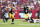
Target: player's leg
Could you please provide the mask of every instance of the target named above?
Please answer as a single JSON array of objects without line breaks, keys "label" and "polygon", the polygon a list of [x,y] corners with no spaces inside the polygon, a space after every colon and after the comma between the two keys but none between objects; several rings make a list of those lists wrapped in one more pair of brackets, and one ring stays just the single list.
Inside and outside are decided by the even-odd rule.
[{"label": "player's leg", "polygon": [[12,24],[14,24],[14,18],[12,18]]},{"label": "player's leg", "polygon": [[3,18],[3,22],[5,22],[5,18]]},{"label": "player's leg", "polygon": [[5,18],[6,22],[8,22],[8,18]]},{"label": "player's leg", "polygon": [[12,15],[12,24],[14,24],[14,18],[15,18],[13,14]]},{"label": "player's leg", "polygon": [[27,16],[29,15],[25,14],[25,19],[27,22]]},{"label": "player's leg", "polygon": [[30,21],[31,19],[30,23],[34,23],[33,17],[31,17],[31,18]]},{"label": "player's leg", "polygon": [[9,18],[11,18],[11,13],[9,13]]},{"label": "player's leg", "polygon": [[30,18],[28,15],[28,22],[30,23],[31,16]]},{"label": "player's leg", "polygon": [[8,12],[5,16],[6,23],[8,21],[8,17],[9,19]]},{"label": "player's leg", "polygon": [[13,14],[9,13],[9,18],[12,18],[12,24],[14,24],[13,21],[14,23],[14,18]]},{"label": "player's leg", "polygon": [[5,19],[7,23],[7,18],[5,18]]},{"label": "player's leg", "polygon": [[3,15],[3,22],[5,22],[5,17]]}]

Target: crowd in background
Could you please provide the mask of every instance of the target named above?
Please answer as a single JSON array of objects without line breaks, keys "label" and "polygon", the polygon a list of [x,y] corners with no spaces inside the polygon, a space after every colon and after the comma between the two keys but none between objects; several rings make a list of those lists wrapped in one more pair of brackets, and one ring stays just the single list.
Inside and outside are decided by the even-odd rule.
[{"label": "crowd in background", "polygon": [[8,10],[12,8],[10,7],[15,7],[15,10],[23,10],[23,9],[25,5],[30,8],[27,10],[40,10],[40,0],[7,0],[9,1],[5,0],[1,0],[0,3],[0,8],[2,11],[2,15],[5,13],[3,13],[6,9],[6,11],[10,11]]},{"label": "crowd in background", "polygon": [[1,8],[2,6],[7,8],[8,6],[8,8],[15,7],[15,10],[23,10],[23,8],[25,5],[29,7],[29,10],[40,10],[40,0],[15,0],[9,1],[11,0],[6,1],[8,0],[3,1],[1,0],[1,6],[2,4]]}]

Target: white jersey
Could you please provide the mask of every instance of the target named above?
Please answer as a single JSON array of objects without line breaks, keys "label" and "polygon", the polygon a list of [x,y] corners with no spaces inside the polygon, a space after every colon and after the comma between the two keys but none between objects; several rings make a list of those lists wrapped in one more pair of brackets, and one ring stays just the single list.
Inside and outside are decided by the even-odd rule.
[{"label": "white jersey", "polygon": [[6,13],[3,15],[7,18],[9,18],[8,13]]},{"label": "white jersey", "polygon": [[34,23],[39,23],[39,20],[34,20]]},{"label": "white jersey", "polygon": [[29,13],[27,17],[27,18],[31,19],[30,18],[32,15],[32,13]]},{"label": "white jersey", "polygon": [[30,17],[32,16],[32,13],[31,13],[27,16]]},{"label": "white jersey", "polygon": [[[40,23],[40,20],[37,20],[37,19],[32,22],[36,23]],[[33,20],[28,20],[29,24],[30,22],[31,21]]]}]

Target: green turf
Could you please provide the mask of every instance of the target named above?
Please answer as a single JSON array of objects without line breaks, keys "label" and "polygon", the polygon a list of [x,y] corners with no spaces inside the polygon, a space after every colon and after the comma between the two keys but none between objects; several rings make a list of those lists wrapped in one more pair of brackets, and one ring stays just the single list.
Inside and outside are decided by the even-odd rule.
[{"label": "green turf", "polygon": [[0,27],[40,27],[40,23],[33,23],[23,22],[24,19],[15,19],[14,24],[11,24],[11,19],[7,20],[9,21],[4,23],[2,19],[0,19]]}]

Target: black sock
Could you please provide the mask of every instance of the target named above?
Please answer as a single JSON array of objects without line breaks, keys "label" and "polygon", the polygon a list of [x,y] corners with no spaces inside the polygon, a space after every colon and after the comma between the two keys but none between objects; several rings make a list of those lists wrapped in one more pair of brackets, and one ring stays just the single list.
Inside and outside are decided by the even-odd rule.
[{"label": "black sock", "polygon": [[14,22],[14,19],[12,19],[12,22]]},{"label": "black sock", "polygon": [[7,18],[5,18],[5,19],[7,23]]},{"label": "black sock", "polygon": [[8,19],[8,17],[6,20],[7,23]]}]

